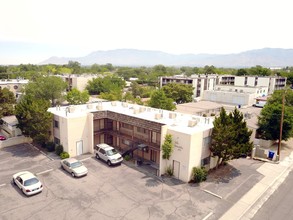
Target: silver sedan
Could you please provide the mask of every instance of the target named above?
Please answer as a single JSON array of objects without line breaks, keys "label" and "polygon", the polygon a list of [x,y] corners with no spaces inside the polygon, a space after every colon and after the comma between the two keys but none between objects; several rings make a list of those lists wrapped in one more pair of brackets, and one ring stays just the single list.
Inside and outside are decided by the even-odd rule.
[{"label": "silver sedan", "polygon": [[78,177],[87,175],[88,171],[88,169],[84,166],[82,162],[74,158],[66,158],[68,159],[61,160],[61,167],[68,172],[74,177]]}]

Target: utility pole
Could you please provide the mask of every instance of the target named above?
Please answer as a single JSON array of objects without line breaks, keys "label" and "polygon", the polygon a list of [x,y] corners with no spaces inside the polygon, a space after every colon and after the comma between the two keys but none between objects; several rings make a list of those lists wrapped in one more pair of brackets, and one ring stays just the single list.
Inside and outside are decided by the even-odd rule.
[{"label": "utility pole", "polygon": [[282,137],[283,124],[284,114],[285,99],[286,89],[283,93],[282,98],[282,110],[281,115],[280,126],[280,130],[279,139],[277,153],[277,159],[279,162],[280,158],[280,152]]}]

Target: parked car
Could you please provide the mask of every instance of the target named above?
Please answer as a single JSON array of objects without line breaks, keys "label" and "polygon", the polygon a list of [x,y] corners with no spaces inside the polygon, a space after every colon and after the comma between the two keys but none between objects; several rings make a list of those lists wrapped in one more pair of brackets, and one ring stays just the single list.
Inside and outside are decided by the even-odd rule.
[{"label": "parked car", "polygon": [[61,160],[61,167],[68,172],[74,177],[78,177],[87,175],[88,171],[88,169],[84,166],[82,162],[74,158],[69,158]]},{"label": "parked car", "polygon": [[43,189],[42,183],[41,182],[35,175],[28,171],[22,171],[24,172],[20,172],[13,175],[13,183],[21,189],[24,194],[28,196],[31,195],[36,194],[42,191]]},{"label": "parked car", "polygon": [[6,137],[2,135],[0,135],[0,141],[6,140]]},{"label": "parked car", "polygon": [[109,166],[119,164],[121,164],[123,160],[123,157],[112,147],[107,144],[103,143],[95,146],[95,154],[97,159],[101,159],[105,161]]}]

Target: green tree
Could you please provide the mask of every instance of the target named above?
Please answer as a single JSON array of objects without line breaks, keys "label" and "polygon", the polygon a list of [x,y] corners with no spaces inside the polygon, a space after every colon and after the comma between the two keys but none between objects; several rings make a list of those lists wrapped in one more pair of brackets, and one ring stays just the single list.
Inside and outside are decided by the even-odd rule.
[{"label": "green tree", "polygon": [[73,88],[72,90],[67,93],[66,98],[67,102],[72,105],[83,104],[87,103],[89,101],[89,97],[90,97],[88,92],[87,90],[81,91],[77,90],[79,89]]},{"label": "green tree", "polygon": [[242,68],[240,69],[238,69],[236,73],[236,76],[242,76],[247,75],[247,70]]},{"label": "green tree", "polygon": [[285,92],[284,90],[276,90],[273,94],[268,100],[261,112],[258,121],[259,126],[258,131],[259,136],[263,139],[270,140],[279,140],[280,136],[280,127],[282,111],[282,99],[284,93],[284,114],[283,121],[282,136],[282,140],[287,140],[293,136],[293,93],[290,89]]},{"label": "green tree", "polygon": [[211,150],[213,156],[218,156],[217,167],[220,165],[220,159],[222,164],[226,162],[226,161],[238,158],[243,154],[249,154],[252,148],[252,144],[250,141],[250,136],[252,132],[248,129],[246,123],[243,118],[243,114],[239,110],[235,108],[233,112],[228,115],[223,107],[218,118],[217,116],[214,121],[214,127],[212,133],[212,142],[210,150]]},{"label": "green tree", "polygon": [[72,69],[72,74],[80,74],[81,70],[81,64],[79,62],[75,61],[69,61],[67,65],[68,68]]},{"label": "green tree", "polygon": [[54,76],[48,76],[44,77],[40,77],[35,80],[37,81],[29,82],[25,88],[25,94],[30,96],[36,99],[41,99],[48,100],[51,102],[52,106],[55,106],[57,101],[61,102],[61,101],[63,97],[63,93],[67,87],[67,85],[60,77]]},{"label": "green tree", "polygon": [[173,99],[167,97],[162,89],[160,89],[153,92],[150,99],[148,103],[148,106],[161,109],[170,110],[175,110],[176,108],[175,103],[174,105],[174,100],[171,100]]},{"label": "green tree", "polygon": [[9,89],[5,88],[1,89],[0,87],[0,118],[4,117],[5,116],[13,115],[14,113],[14,106],[16,103],[15,97],[13,93],[14,92],[9,91]]},{"label": "green tree", "polygon": [[24,135],[32,138],[35,142],[40,143],[44,143],[49,140],[49,131],[51,126],[52,120],[52,114],[47,111],[50,106],[50,102],[48,100],[40,99],[36,99],[29,95],[25,95],[16,106],[15,112],[18,120],[18,126],[21,130]]},{"label": "green tree", "polygon": [[98,95],[101,93],[109,93],[114,90],[121,90],[122,93],[122,90],[125,86],[126,85],[124,80],[114,75],[110,75],[103,77],[104,78],[99,77],[89,81],[86,88],[92,96],[93,95]]},{"label": "green tree", "polygon": [[184,103],[191,102],[192,100],[193,93],[193,89],[192,85],[181,84],[175,83],[170,83],[162,87],[163,90],[168,98],[172,98],[176,103]]},{"label": "green tree", "polygon": [[163,159],[165,159],[169,160],[173,151],[173,147],[172,136],[171,134],[166,134],[164,142],[162,146],[163,156],[162,154]]}]

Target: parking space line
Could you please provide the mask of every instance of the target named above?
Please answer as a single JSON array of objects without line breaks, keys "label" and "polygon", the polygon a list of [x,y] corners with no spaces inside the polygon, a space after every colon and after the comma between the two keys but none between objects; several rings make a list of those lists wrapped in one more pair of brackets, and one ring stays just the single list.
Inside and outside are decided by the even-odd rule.
[{"label": "parking space line", "polygon": [[40,175],[46,173],[53,171],[53,169],[49,169],[38,173],[36,173],[36,175]]},{"label": "parking space line", "polygon": [[211,212],[206,216],[201,220],[207,220],[213,213],[214,212]]},{"label": "parking space line", "polygon": [[91,159],[92,157],[91,156],[80,160],[81,161],[83,161]]},{"label": "parking space line", "polygon": [[5,184],[0,184],[0,187],[7,185],[4,183]]},{"label": "parking space line", "polygon": [[212,192],[207,190],[203,190],[203,191],[212,195],[221,199],[222,199],[222,196],[216,194]]}]

